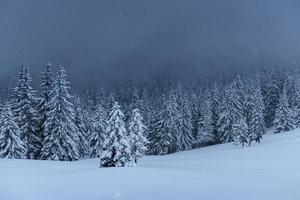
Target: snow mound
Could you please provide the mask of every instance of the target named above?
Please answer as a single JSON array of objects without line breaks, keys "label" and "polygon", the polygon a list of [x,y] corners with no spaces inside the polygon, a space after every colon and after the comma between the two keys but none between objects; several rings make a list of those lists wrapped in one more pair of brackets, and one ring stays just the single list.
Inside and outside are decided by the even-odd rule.
[{"label": "snow mound", "polygon": [[261,144],[255,144],[250,147],[241,148],[229,143],[166,156],[148,156],[141,161],[138,167],[132,168],[99,168],[99,159],[86,160],[75,162],[35,161],[25,160],[0,160],[0,200],[108,200],[112,199],[131,200],[216,200],[220,199],[227,200],[280,200],[284,199],[295,200],[300,199],[300,129],[289,132],[275,135],[267,134]]}]

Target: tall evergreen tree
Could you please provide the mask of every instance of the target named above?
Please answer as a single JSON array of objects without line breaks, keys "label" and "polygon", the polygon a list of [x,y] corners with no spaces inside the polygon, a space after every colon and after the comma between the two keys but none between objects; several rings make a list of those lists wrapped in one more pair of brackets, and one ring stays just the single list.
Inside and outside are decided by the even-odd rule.
[{"label": "tall evergreen tree", "polygon": [[41,143],[44,139],[45,133],[44,134],[45,123],[47,119],[47,113],[49,110],[49,103],[51,100],[53,95],[52,94],[54,87],[54,83],[51,64],[47,64],[45,70],[42,74],[41,82],[40,87],[40,92],[41,96],[39,100],[38,107],[38,113],[39,117],[38,121],[38,127],[37,131],[39,132],[41,139]]},{"label": "tall evergreen tree", "polygon": [[273,126],[277,107],[278,107],[278,105],[281,93],[281,88],[280,83],[277,77],[273,74],[274,72],[269,75],[267,75],[263,78],[268,79],[261,82],[265,84],[262,85],[262,90],[264,95],[263,98],[264,98],[265,110],[264,114],[265,118],[265,124],[267,128],[269,128]]},{"label": "tall evergreen tree", "polygon": [[248,129],[246,122],[244,118],[241,118],[233,124],[233,129],[232,127],[233,135],[233,139],[235,144],[237,145],[241,145],[243,146],[248,143],[249,140]]},{"label": "tall evergreen tree", "polygon": [[101,154],[103,151],[104,142],[107,138],[107,133],[106,129],[107,125],[107,113],[103,106],[99,104],[98,107],[95,112],[92,120],[93,122],[93,131],[89,139],[90,151],[91,158],[97,158],[101,156]]},{"label": "tall evergreen tree", "polygon": [[[192,124],[192,135],[195,141],[197,140],[198,130],[199,127],[198,127],[200,116],[200,101],[198,95],[194,92],[193,92],[190,97],[189,99],[191,106]],[[196,145],[196,144],[197,143],[193,144]]]},{"label": "tall evergreen tree", "polygon": [[78,130],[74,122],[74,112],[73,105],[71,102],[72,97],[68,91],[70,89],[69,84],[66,80],[66,71],[62,67],[57,74],[54,91],[53,92],[53,97],[49,103],[49,110],[47,113],[47,119],[45,123],[45,137],[44,141],[41,155],[42,159],[50,160],[71,161],[79,159],[78,144]]},{"label": "tall evergreen tree", "polygon": [[287,98],[288,102],[290,108],[293,109],[296,107],[297,90],[296,86],[297,88],[296,80],[295,76],[294,76],[289,73],[287,76],[286,81],[285,79],[285,83],[284,85],[286,89]]},{"label": "tall evergreen tree", "polygon": [[85,158],[89,157],[89,155],[90,151],[89,150],[88,139],[90,135],[90,131],[88,126],[85,122],[83,113],[84,113],[83,108],[81,104],[79,97],[75,98],[74,107],[74,122],[77,128],[78,132],[77,131],[78,139],[79,157],[81,158]]},{"label": "tall evergreen tree", "polygon": [[148,148],[150,154],[159,155],[163,155],[172,153],[176,152],[177,148],[178,135],[177,124],[177,118],[178,106],[176,100],[172,94],[168,99],[164,98],[163,102],[163,106],[159,109],[153,118],[151,124],[149,128],[149,135],[148,139],[150,143]]},{"label": "tall evergreen tree", "polygon": [[19,159],[26,158],[26,151],[25,146],[23,142],[20,137],[20,133],[21,133],[19,128],[15,122],[12,114],[10,104],[6,103],[6,104],[2,113],[1,112],[0,125],[1,123],[0,130],[0,158],[14,158]]},{"label": "tall evergreen tree", "polygon": [[211,103],[209,99],[206,99],[203,103],[202,107],[201,108],[200,121],[199,119],[198,129],[197,140],[198,146],[203,146],[214,143],[216,138],[213,132],[213,125],[212,110]]},{"label": "tall evergreen tree", "polygon": [[148,141],[144,135],[145,129],[146,131],[146,127],[143,123],[143,119],[141,115],[140,114],[138,109],[134,109],[132,112],[132,115],[131,120],[129,124],[129,134],[131,142],[132,156],[135,163],[143,157],[146,153],[147,147],[146,147],[149,142]]},{"label": "tall evergreen tree", "polygon": [[130,142],[130,138],[128,136],[124,121],[123,122],[124,115],[120,109],[119,103],[115,102],[111,112],[110,112],[107,131],[108,136],[104,143],[105,150],[102,154],[100,158],[100,167],[121,167],[128,166],[132,165],[133,160]]},{"label": "tall evergreen tree", "polygon": [[[228,89],[225,92],[224,100],[223,101],[221,106],[221,110],[220,117],[218,122],[219,134],[222,135],[222,141],[225,142],[232,142],[234,136],[233,125],[241,121],[244,117],[244,106],[243,108],[244,102],[244,95],[242,86],[239,75]],[[237,132],[237,130],[234,131]]]},{"label": "tall evergreen tree", "polygon": [[[219,133],[218,120],[219,122],[220,116],[220,105],[222,100],[221,99],[221,93],[222,93],[217,83],[214,83],[214,85],[212,89],[211,101],[210,105],[211,111],[212,112],[207,114],[211,115],[211,119],[212,133],[214,137],[213,141],[216,143],[220,143],[221,141],[221,136]],[[206,109],[203,111],[204,113],[209,112],[209,109]],[[208,127],[209,129],[207,130],[210,130],[210,127]],[[210,119],[208,118],[207,118],[208,120]],[[207,121],[206,119],[205,121]],[[207,124],[206,122],[205,124]]]},{"label": "tall evergreen tree", "polygon": [[284,87],[283,90],[281,97],[279,101],[278,107],[276,111],[276,114],[274,122],[274,133],[279,133],[289,131],[295,128],[295,122],[293,117],[293,113],[289,106],[287,94],[286,87]]},{"label": "tall evergreen tree", "polygon": [[17,84],[17,86],[14,90],[14,94],[12,104],[12,108],[14,116],[19,127],[21,131],[21,138],[25,145],[27,152],[26,151],[27,158],[32,159],[36,159],[40,152],[41,148],[41,136],[37,130],[38,120],[38,114],[36,109],[37,103],[37,99],[35,96],[35,92],[32,88],[31,83],[31,78],[29,74],[29,68],[23,65],[20,72],[20,78]]},{"label": "tall evergreen tree", "polygon": [[246,121],[248,125],[248,130],[249,138],[248,143],[249,141],[249,146],[251,145],[252,141],[259,142],[260,142],[265,132],[264,119],[264,106],[260,88],[259,84],[256,82],[251,84],[248,92],[246,104],[247,113],[246,116]]},{"label": "tall evergreen tree", "polygon": [[182,92],[178,93],[179,96],[177,97],[178,101],[178,110],[176,114],[178,119],[177,128],[177,151],[183,151],[192,149],[192,148],[194,144],[194,139],[192,135],[193,128],[192,119],[191,106],[187,95]]},{"label": "tall evergreen tree", "polygon": [[295,84],[296,85],[295,88],[295,104],[293,108],[292,109],[295,123],[295,127],[298,128],[300,128],[300,82],[297,78],[297,80]]}]

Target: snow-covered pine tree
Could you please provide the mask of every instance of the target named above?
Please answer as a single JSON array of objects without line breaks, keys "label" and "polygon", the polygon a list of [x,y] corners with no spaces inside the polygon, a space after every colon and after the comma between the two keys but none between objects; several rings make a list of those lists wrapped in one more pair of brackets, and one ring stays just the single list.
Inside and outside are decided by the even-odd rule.
[{"label": "snow-covered pine tree", "polygon": [[177,124],[177,147],[176,151],[180,151],[191,150],[193,146],[195,141],[192,134],[193,129],[192,118],[192,112],[191,105],[189,101],[188,96],[184,92],[179,90],[177,98],[178,107],[176,115],[178,123]]},{"label": "snow-covered pine tree", "polygon": [[132,116],[130,121],[128,129],[131,142],[132,156],[135,163],[139,160],[146,154],[148,141],[144,135],[145,129],[146,131],[146,127],[143,123],[143,119],[141,115],[140,114],[138,109],[134,109],[132,112]]},{"label": "snow-covered pine tree", "polygon": [[238,145],[242,145],[243,146],[248,143],[249,140],[248,129],[246,122],[244,118],[241,118],[233,124],[232,130],[234,137],[233,135],[234,144]]},{"label": "snow-covered pine tree", "polygon": [[93,125],[93,130],[90,136],[89,140],[90,150],[90,154],[91,158],[99,158],[104,149],[103,150],[104,142],[107,138],[107,134],[106,130],[107,124],[107,112],[102,105],[99,104],[96,110],[92,119]]},{"label": "snow-covered pine tree", "polygon": [[286,92],[289,105],[291,109],[294,109],[296,106],[296,102],[297,94],[296,89],[297,91],[296,77],[292,75],[289,72],[286,78],[284,86],[286,87]]},{"label": "snow-covered pine tree", "polygon": [[211,103],[210,99],[205,99],[201,107],[200,117],[198,127],[197,142],[198,146],[203,146],[207,145],[212,144],[215,142],[215,136],[213,133],[213,128],[212,124],[213,124],[212,114],[212,110]]},{"label": "snow-covered pine tree", "polygon": [[117,98],[115,98],[116,94],[114,92],[110,92],[108,96],[105,100],[105,104],[104,107],[107,112],[108,112],[107,114],[109,115],[111,109],[114,105],[115,101],[116,103],[115,99]]},{"label": "snow-covered pine tree", "polygon": [[1,128],[1,124],[3,115],[2,115],[4,108],[3,109],[4,105],[3,107],[2,103],[0,103],[0,126]]},{"label": "snow-covered pine tree", "polygon": [[279,133],[289,131],[294,129],[295,127],[295,122],[293,117],[293,113],[289,106],[288,100],[286,87],[284,87],[279,101],[278,108],[277,107],[274,123],[274,133]]},{"label": "snow-covered pine tree", "polygon": [[78,130],[74,122],[74,112],[73,105],[71,102],[72,97],[68,91],[70,89],[69,84],[66,80],[67,75],[63,67],[57,73],[54,91],[53,92],[53,97],[49,103],[49,110],[47,113],[47,119],[45,123],[45,136],[42,151],[41,158],[47,160],[73,161],[79,159],[78,144]]},{"label": "snow-covered pine tree", "polygon": [[12,101],[12,108],[13,114],[17,124],[21,131],[21,138],[25,145],[27,158],[32,159],[36,159],[40,153],[41,147],[41,136],[37,129],[38,123],[38,114],[36,109],[37,103],[37,99],[35,96],[35,92],[32,88],[31,83],[31,78],[29,74],[29,70],[27,66],[22,65],[20,73],[20,78],[14,91],[14,95]]},{"label": "snow-covered pine tree", "polygon": [[[232,142],[234,136],[233,125],[241,121],[244,117],[244,110],[243,106],[244,102],[244,94],[242,85],[240,79],[239,75],[225,92],[224,98],[221,105],[220,113],[220,117],[218,123],[219,136],[220,135],[222,135],[222,138],[221,138],[223,142]],[[237,130],[234,131],[237,132]]]},{"label": "snow-covered pine tree", "polygon": [[39,98],[39,102],[37,108],[39,117],[38,121],[38,128],[37,130],[41,136],[41,141],[45,140],[44,139],[45,134],[44,132],[45,122],[47,118],[47,115],[46,115],[49,110],[48,105],[52,98],[52,94],[54,87],[54,83],[51,64],[48,63],[46,66],[45,71],[43,71],[41,81],[40,87],[40,91],[41,97]]},{"label": "snow-covered pine tree", "polygon": [[169,99],[164,96],[162,97],[161,101],[163,105],[157,109],[156,113],[153,117],[149,129],[149,134],[148,139],[150,143],[148,148],[149,154],[158,155],[164,155],[176,152],[177,148],[178,135],[177,131],[177,126],[178,118],[177,120],[178,106],[174,95],[170,95]]},{"label": "snow-covered pine tree", "polygon": [[78,132],[78,142],[79,157],[81,158],[85,158],[89,157],[90,150],[89,152],[89,150],[88,139],[90,135],[90,131],[88,126],[85,122],[83,112],[84,114],[84,110],[80,101],[80,97],[76,97],[74,103],[74,122],[77,128]]},{"label": "snow-covered pine tree", "polygon": [[298,128],[300,128],[300,82],[297,78],[295,89],[296,87],[295,92],[295,104],[293,108],[292,109],[295,123],[295,127]]},{"label": "snow-covered pine tree", "polygon": [[[189,100],[191,105],[192,125],[193,129],[192,130],[192,135],[195,141],[196,141],[198,132],[198,127],[200,116],[200,102],[199,97],[194,90],[193,92],[190,96]],[[196,145],[196,144],[197,143],[193,144]]]},{"label": "snow-covered pine tree", "polygon": [[86,135],[89,136],[92,130],[92,125],[91,120],[92,116],[91,116],[94,111],[95,111],[95,107],[96,97],[93,97],[93,96],[90,91],[91,90],[86,90],[84,96],[83,96],[78,100],[80,100],[80,104],[82,108],[82,117],[84,121],[85,127],[86,125]]},{"label": "snow-covered pine tree", "polygon": [[274,125],[273,123],[275,118],[276,111],[279,101],[281,93],[281,89],[279,80],[278,79],[274,74],[274,72],[270,72],[272,73],[265,74],[265,76],[261,78],[262,80],[262,92],[264,101],[265,109],[264,115],[265,117],[265,124],[268,129]]},{"label": "snow-covered pine tree", "polygon": [[[221,94],[222,93],[218,84],[215,82],[213,87],[212,90],[210,108],[211,106],[211,125],[213,130],[212,131],[214,138],[213,140],[216,144],[221,143],[221,135],[219,135],[219,131],[218,122],[220,118],[220,112]],[[204,112],[205,114],[205,111]]]},{"label": "snow-covered pine tree", "polygon": [[[152,108],[152,100],[149,95],[149,93],[145,88],[142,92],[140,99],[140,112],[143,117],[143,120],[145,125],[148,126],[151,118]],[[149,130],[146,130],[146,136],[148,131]]]},{"label": "snow-covered pine tree", "polygon": [[19,159],[26,158],[26,151],[25,146],[23,142],[20,137],[20,130],[18,126],[15,122],[13,118],[13,113],[12,115],[10,104],[6,103],[2,113],[1,112],[0,125],[1,123],[0,130],[0,158],[12,158]]},{"label": "snow-covered pine tree", "polygon": [[139,92],[137,88],[134,88],[132,93],[131,100],[129,107],[129,108],[131,111],[135,109],[140,109],[141,100],[139,94]]},{"label": "snow-covered pine tree", "polygon": [[105,149],[100,158],[100,167],[120,167],[131,166],[133,161],[131,147],[130,143],[130,139],[128,136],[124,121],[123,122],[124,115],[120,109],[119,103],[115,102],[111,112],[110,111],[107,132],[108,136],[104,143],[104,147]]},{"label": "snow-covered pine tree", "polygon": [[265,133],[264,118],[264,105],[260,87],[258,83],[258,81],[255,82],[250,84],[246,102],[246,108],[247,112],[246,116],[246,120],[248,127],[249,147],[253,141],[260,143],[264,133]]}]

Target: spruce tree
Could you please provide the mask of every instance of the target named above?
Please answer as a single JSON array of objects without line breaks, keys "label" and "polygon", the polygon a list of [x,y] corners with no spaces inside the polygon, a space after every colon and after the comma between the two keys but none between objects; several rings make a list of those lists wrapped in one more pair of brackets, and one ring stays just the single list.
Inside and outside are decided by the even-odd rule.
[{"label": "spruce tree", "polygon": [[241,118],[233,124],[232,131],[234,144],[238,145],[242,145],[243,146],[248,143],[249,140],[248,129],[246,122],[244,118]]},{"label": "spruce tree", "polygon": [[211,103],[209,99],[206,99],[203,103],[201,107],[200,117],[198,125],[198,129],[197,140],[198,146],[203,146],[214,143],[216,138],[214,134],[213,133],[213,125],[212,110]]},{"label": "spruce tree", "polygon": [[[222,93],[218,84],[216,83],[214,83],[214,85],[212,89],[211,101],[210,105],[211,111],[212,112],[207,114],[211,115],[211,119],[212,133],[214,137],[213,141],[216,143],[221,143],[221,137],[222,137],[219,133],[218,120],[219,122],[220,116],[220,105],[222,100],[221,99]],[[202,111],[205,113],[210,111],[208,110],[210,109],[206,109]]]},{"label": "spruce tree", "polygon": [[265,132],[264,119],[264,114],[263,116],[264,110],[264,106],[260,88],[259,84],[257,82],[250,84],[250,90],[249,88],[246,106],[247,112],[246,121],[248,125],[249,145],[250,146],[253,141],[260,143],[261,140]]},{"label": "spruce tree", "polygon": [[149,153],[155,155],[164,155],[176,152],[177,148],[178,135],[177,124],[177,118],[178,106],[176,100],[172,94],[167,100],[165,97],[162,98],[163,104],[156,112],[156,113],[153,117],[152,121],[149,128],[149,134],[148,139],[150,143],[149,146]]},{"label": "spruce tree", "polygon": [[194,139],[195,143],[193,144],[196,145],[197,135],[198,135],[198,131],[199,125],[198,127],[200,116],[200,102],[198,94],[192,93],[190,97],[191,110],[192,120],[192,135]]},{"label": "spruce tree", "polygon": [[1,114],[0,123],[1,124],[0,129],[0,158],[14,158],[19,159],[26,158],[26,151],[25,146],[23,142],[20,137],[21,132],[18,126],[15,122],[13,118],[13,113],[12,115],[10,104],[6,103],[4,108]]},{"label": "spruce tree", "polygon": [[52,94],[54,87],[54,83],[51,64],[47,64],[45,70],[42,74],[41,82],[40,87],[40,92],[41,96],[39,100],[38,109],[38,113],[39,117],[38,128],[37,130],[41,136],[41,141],[43,141],[45,136],[44,130],[46,119],[47,121],[47,113],[49,110],[49,103],[51,100],[53,95]]},{"label": "spruce tree", "polygon": [[194,139],[192,135],[193,128],[192,119],[192,112],[190,103],[187,95],[182,92],[180,92],[178,97],[178,110],[176,114],[178,119],[177,128],[177,133],[178,137],[177,142],[178,148],[177,146],[177,151],[180,151],[191,150],[194,144]]},{"label": "spruce tree", "polygon": [[141,115],[140,114],[138,109],[134,109],[132,112],[132,115],[128,130],[129,130],[129,134],[131,142],[132,156],[135,163],[139,160],[146,154],[148,141],[144,135],[146,128],[146,127],[143,123],[143,119]]},{"label": "spruce tree", "polygon": [[79,142],[78,135],[78,130],[74,122],[74,112],[73,105],[71,102],[72,97],[68,91],[70,89],[69,84],[66,80],[66,71],[62,67],[57,74],[54,91],[53,92],[53,97],[49,103],[49,110],[47,113],[47,119],[45,123],[45,137],[44,139],[41,157],[43,159],[49,160],[70,161],[79,160],[78,143]]},{"label": "spruce tree", "polygon": [[235,79],[235,80],[225,92],[225,95],[221,105],[220,116],[218,123],[218,134],[222,135],[222,138],[221,138],[223,142],[232,142],[234,136],[233,125],[237,123],[243,119],[244,117],[244,98],[245,98],[242,85],[239,76]]},{"label": "spruce tree", "polygon": [[300,88],[299,81],[295,75],[292,75],[289,73],[286,79],[284,86],[286,89],[287,98],[290,109],[291,109],[295,125],[295,128],[298,127],[296,128],[300,127]]},{"label": "spruce tree", "polygon": [[38,114],[36,109],[37,103],[37,99],[35,96],[35,92],[31,86],[31,78],[29,74],[29,68],[23,65],[20,72],[20,78],[17,84],[17,86],[14,90],[14,94],[12,102],[12,108],[13,114],[17,124],[21,131],[21,138],[25,145],[27,158],[32,159],[36,159],[40,153],[41,147],[41,136],[37,129],[38,125]]},{"label": "spruce tree", "polygon": [[102,154],[100,158],[100,167],[123,167],[132,165],[133,160],[131,148],[130,143],[130,139],[128,136],[124,121],[123,122],[124,115],[120,109],[119,103],[115,102],[111,112],[110,111],[107,132],[108,136],[104,143],[105,150]]},{"label": "spruce tree", "polygon": [[265,109],[264,115],[265,117],[265,124],[267,128],[269,128],[273,126],[276,113],[276,109],[277,109],[280,97],[281,91],[280,84],[277,78],[273,75],[268,75],[264,78],[267,78],[267,80],[265,80],[265,84],[262,87],[263,89]]},{"label": "spruce tree", "polygon": [[82,106],[79,98],[77,98],[79,97],[75,98],[74,107],[74,122],[77,128],[78,132],[77,131],[78,139],[79,157],[81,158],[85,158],[89,157],[89,150],[88,139],[90,135],[90,131],[88,126],[85,122],[83,112],[84,114],[84,110]]},{"label": "spruce tree", "polygon": [[290,74],[288,74],[286,79],[285,82],[284,86],[286,89],[287,98],[288,102],[290,108],[293,109],[296,107],[297,90],[296,86],[297,88],[296,80],[295,76],[294,76]]},{"label": "spruce tree", "polygon": [[300,82],[298,79],[296,82],[295,100],[295,104],[293,108],[292,109],[295,123],[295,127],[298,128],[300,128]]},{"label": "spruce tree", "polygon": [[107,136],[106,128],[107,126],[107,113],[103,106],[99,104],[96,110],[92,119],[93,125],[93,130],[91,135],[90,136],[89,140],[90,150],[90,154],[91,158],[99,158],[104,149],[103,150],[104,141],[106,140]]},{"label": "spruce tree", "polygon": [[274,133],[279,133],[289,131],[294,129],[295,127],[295,122],[293,118],[293,113],[289,106],[287,94],[286,87],[284,87],[282,92],[281,97],[279,101],[278,108],[277,107],[274,123]]}]

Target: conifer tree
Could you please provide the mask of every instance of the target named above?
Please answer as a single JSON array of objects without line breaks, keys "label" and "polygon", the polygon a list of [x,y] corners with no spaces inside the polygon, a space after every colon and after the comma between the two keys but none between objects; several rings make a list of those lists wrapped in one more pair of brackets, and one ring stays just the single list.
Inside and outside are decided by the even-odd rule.
[{"label": "conifer tree", "polygon": [[286,79],[285,82],[284,86],[286,89],[287,98],[288,102],[290,108],[293,109],[296,107],[297,90],[296,85],[296,80],[295,76],[294,76],[290,74],[288,74]]},{"label": "conifer tree", "polygon": [[264,95],[265,113],[264,112],[265,120],[265,124],[267,128],[269,128],[273,126],[276,113],[276,109],[277,109],[280,97],[281,91],[280,84],[278,80],[274,75],[269,75],[271,76],[267,76],[268,79],[263,87],[264,87]]},{"label": "conifer tree", "polygon": [[6,103],[6,104],[1,114],[0,123],[1,124],[0,129],[0,158],[14,158],[19,159],[26,158],[26,151],[25,146],[23,142],[20,137],[20,133],[21,133],[19,128],[15,122],[12,114],[10,104]]},{"label": "conifer tree", "polygon": [[[244,117],[244,110],[243,106],[244,102],[244,92],[240,90],[243,90],[241,82],[239,76],[235,79],[235,80],[225,92],[225,95],[221,106],[221,110],[220,117],[218,122],[218,126],[219,134],[223,136],[221,138],[223,142],[232,142],[234,136],[233,125],[241,121]],[[237,132],[237,130],[234,131]],[[234,127],[237,128],[239,127]]]},{"label": "conifer tree", "polygon": [[100,167],[123,167],[132,165],[133,160],[131,148],[130,143],[130,139],[128,136],[124,121],[123,122],[124,115],[120,109],[119,103],[115,102],[111,112],[110,111],[107,132],[108,136],[104,143],[104,147],[105,149],[100,158]]},{"label": "conifer tree", "polygon": [[295,126],[296,128],[300,128],[300,82],[298,79],[295,84],[296,84],[295,89],[295,104],[293,108],[292,109],[294,118]]},{"label": "conifer tree", "polygon": [[172,94],[167,100],[165,97],[162,98],[163,104],[154,116],[152,120],[151,124],[149,128],[149,135],[148,139],[150,143],[148,148],[150,154],[159,155],[164,155],[176,152],[177,148],[178,135],[177,124],[178,120],[177,118],[178,106],[176,100]]},{"label": "conifer tree", "polygon": [[91,158],[99,158],[104,149],[103,148],[104,142],[107,138],[107,134],[106,130],[107,124],[107,113],[103,106],[99,104],[98,107],[95,112],[92,120],[93,122],[93,130],[91,135],[90,136],[89,140],[90,150],[90,154]]},{"label": "conifer tree", "polygon": [[192,121],[191,105],[190,104],[188,98],[188,96],[182,92],[180,92],[178,97],[178,110],[176,114],[178,119],[177,132],[178,136],[177,142],[178,148],[177,146],[177,151],[180,151],[191,150],[194,144],[194,139],[192,135],[193,126]]},{"label": "conifer tree", "polygon": [[249,140],[248,129],[245,119],[242,118],[240,119],[234,123],[232,128],[233,134],[233,139],[235,144],[237,145],[241,145],[243,146],[248,143]]},{"label": "conifer tree", "polygon": [[278,107],[276,111],[276,114],[274,122],[274,133],[279,133],[289,131],[294,129],[295,127],[295,122],[293,118],[293,113],[289,106],[287,94],[286,87],[284,87],[282,92],[281,97],[279,101]]},{"label": "conifer tree", "polygon": [[17,84],[17,86],[14,90],[14,94],[12,102],[12,106],[13,114],[17,124],[21,131],[21,138],[25,145],[27,158],[32,159],[36,159],[40,153],[41,147],[41,136],[37,130],[38,120],[38,114],[36,109],[37,103],[37,99],[35,96],[35,92],[31,86],[31,78],[29,74],[29,68],[23,65],[20,72],[20,78]]},{"label": "conifer tree", "polygon": [[39,117],[38,121],[38,127],[37,131],[38,131],[41,137],[41,143],[44,139],[45,134],[44,131],[45,123],[47,119],[47,113],[49,110],[49,102],[50,102],[52,98],[52,94],[54,87],[54,83],[51,64],[47,64],[45,70],[42,74],[41,82],[40,86],[40,90],[41,96],[39,100],[38,107],[38,113]]},{"label": "conifer tree", "polygon": [[199,121],[198,128],[197,140],[198,146],[203,146],[214,143],[215,141],[215,136],[213,133],[213,127],[212,110],[211,103],[209,99],[208,99],[204,101],[203,104],[201,108],[201,112]]},{"label": "conifer tree", "polygon": [[249,146],[251,145],[252,141],[254,141],[260,143],[261,140],[265,132],[264,119],[264,114],[263,116],[264,110],[264,106],[260,88],[259,84],[257,82],[250,84],[250,88],[248,92],[247,105],[246,107],[247,111],[246,120],[248,127]]},{"label": "conifer tree", "polygon": [[83,115],[84,112],[79,98],[75,98],[74,107],[74,122],[77,128],[78,132],[78,143],[79,157],[81,158],[85,158],[89,157],[89,152],[88,138],[90,135],[90,131],[87,124],[85,122]]},{"label": "conifer tree", "polygon": [[[211,111],[212,112],[207,114],[210,115],[211,113],[211,119],[212,133],[214,137],[213,141],[216,143],[221,143],[221,137],[222,137],[219,133],[218,120],[219,122],[220,116],[220,108],[222,92],[216,82],[214,85],[212,89],[211,101],[210,105]],[[206,109],[203,111],[204,113],[209,112],[209,109]],[[208,120],[210,119],[208,118],[207,118]],[[209,127],[208,127],[209,129],[211,128]]]},{"label": "conifer tree", "polygon": [[143,123],[143,119],[141,115],[140,114],[138,109],[134,109],[132,112],[132,115],[131,120],[129,124],[129,134],[131,141],[132,156],[135,163],[139,160],[146,154],[148,141],[144,135],[145,129],[146,131],[146,127]]},{"label": "conifer tree", "polygon": [[195,143],[193,144],[196,145],[197,135],[198,135],[198,131],[199,125],[198,127],[200,116],[200,101],[198,95],[194,93],[192,93],[190,97],[191,110],[192,120],[192,135],[194,139]]},{"label": "conifer tree", "polygon": [[70,89],[69,84],[66,80],[66,71],[62,67],[57,74],[54,91],[53,92],[53,97],[49,103],[49,110],[47,113],[47,119],[45,123],[45,137],[42,150],[41,158],[48,160],[70,161],[79,160],[78,143],[79,142],[78,135],[78,130],[74,122],[74,112],[73,105],[71,102],[72,97],[68,91]]}]

